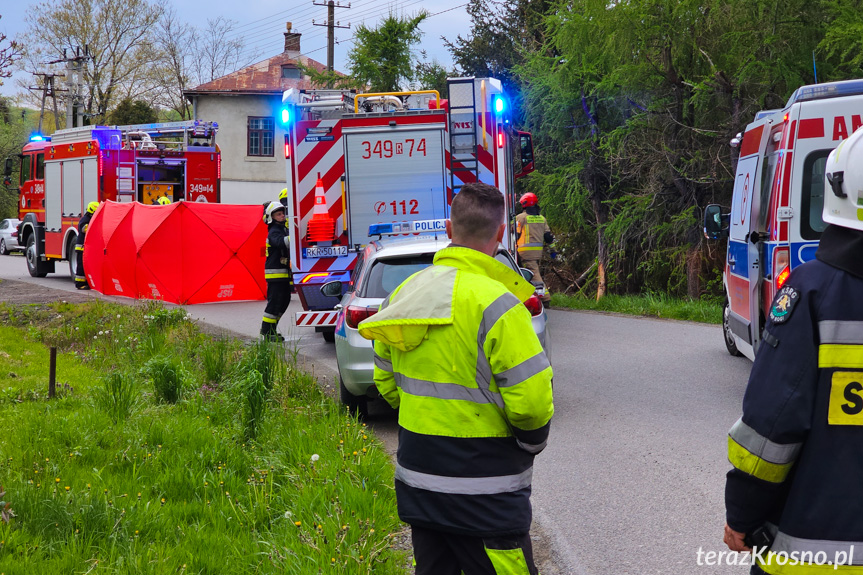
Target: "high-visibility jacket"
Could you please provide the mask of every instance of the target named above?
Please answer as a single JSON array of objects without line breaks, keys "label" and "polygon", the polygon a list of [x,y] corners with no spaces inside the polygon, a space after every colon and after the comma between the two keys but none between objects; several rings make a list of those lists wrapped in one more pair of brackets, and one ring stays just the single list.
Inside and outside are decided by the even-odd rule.
[{"label": "high-visibility jacket", "polygon": [[546,242],[547,238],[551,237],[551,232],[548,226],[545,218],[541,215],[533,215],[526,212],[522,212],[515,217],[516,224],[517,246],[517,251],[521,257],[534,257],[538,260],[541,256],[544,243],[551,243],[550,241]]},{"label": "high-visibility jacket", "polygon": [[268,226],[268,233],[266,247],[265,272],[265,278],[268,281],[283,282],[292,282],[289,245],[290,240],[287,228],[284,222],[277,222],[274,220]]},{"label": "high-visibility jacket", "polygon": [[[822,236],[816,259],[796,268],[774,299],[743,401],[743,414],[728,433],[728,457],[734,468],[728,474],[726,488],[727,522],[732,529],[748,534],[763,524],[775,537],[769,552],[755,558],[757,565],[767,574],[822,573],[834,567],[813,565],[824,558],[834,563],[852,558],[857,567],[837,566],[836,572],[863,573],[863,417],[863,288],[863,232],[829,225]],[[795,554],[803,559],[791,564]]]},{"label": "high-visibility jacket", "polygon": [[436,253],[433,265],[408,278],[384,301],[379,312],[358,325],[361,336],[375,340],[374,379],[378,390],[399,413],[400,430],[395,479],[399,516],[404,522],[443,531],[489,537],[528,532],[531,520],[530,491],[534,456],[545,447],[553,414],[551,366],[531,324],[530,314],[523,303],[536,289],[507,266],[473,249],[450,246]]}]

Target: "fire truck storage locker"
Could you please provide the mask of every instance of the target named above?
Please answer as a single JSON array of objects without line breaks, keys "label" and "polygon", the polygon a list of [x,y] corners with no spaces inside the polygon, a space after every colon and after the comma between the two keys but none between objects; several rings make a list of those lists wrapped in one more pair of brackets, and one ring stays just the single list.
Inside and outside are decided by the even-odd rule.
[{"label": "fire truck storage locker", "polygon": [[390,221],[442,219],[449,217],[446,193],[444,145],[444,124],[390,128],[385,131],[378,129],[345,129],[346,194],[349,223],[348,230],[351,245],[367,245],[370,240],[368,233],[370,225]]}]

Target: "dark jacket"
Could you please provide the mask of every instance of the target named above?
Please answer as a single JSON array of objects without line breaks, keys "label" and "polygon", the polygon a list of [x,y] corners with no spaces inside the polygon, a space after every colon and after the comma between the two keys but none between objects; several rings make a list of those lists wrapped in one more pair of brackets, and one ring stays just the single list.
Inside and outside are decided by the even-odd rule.
[{"label": "dark jacket", "polygon": [[76,250],[81,251],[84,249],[85,238],[87,230],[93,214],[89,212],[85,212],[78,222],[78,233],[76,241]]},{"label": "dark jacket", "polygon": [[[727,522],[732,529],[748,534],[765,523],[776,536],[772,551],[826,553],[832,561],[836,551],[848,551],[850,545],[863,546],[863,400],[863,273],[863,232],[829,225],[823,235],[815,260],[796,268],[774,299],[743,401],[743,415],[729,432],[728,453],[734,468],[728,473],[726,488]],[[808,572],[809,565],[788,566],[782,572]],[[764,572],[775,573],[778,566],[760,563]],[[858,547],[854,563],[863,562],[863,547]]]},{"label": "dark jacket", "polygon": [[289,246],[289,236],[287,228],[284,222],[281,223],[274,221],[268,225],[267,246],[265,268],[265,278],[267,281],[292,283]]}]

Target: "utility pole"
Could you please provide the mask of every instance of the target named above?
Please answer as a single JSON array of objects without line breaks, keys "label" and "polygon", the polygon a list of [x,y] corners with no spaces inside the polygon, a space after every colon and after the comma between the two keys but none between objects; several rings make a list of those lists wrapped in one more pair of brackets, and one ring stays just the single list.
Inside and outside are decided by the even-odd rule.
[{"label": "utility pole", "polygon": [[315,6],[327,6],[328,10],[328,15],[326,23],[316,23],[312,19],[312,24],[316,26],[327,26],[328,30],[327,61],[327,66],[328,72],[332,73],[334,69],[334,55],[335,33],[335,28],[350,28],[350,22],[346,25],[340,25],[340,22],[335,22],[335,8],[350,8],[350,3],[344,5],[333,0],[329,0],[325,2],[312,1]]},{"label": "utility pole", "polygon": [[51,73],[35,73],[34,75],[43,77],[42,86],[29,87],[30,90],[42,90],[41,106],[37,133],[42,134],[45,111],[46,101],[48,97],[52,98],[54,115],[55,129],[59,129],[59,117],[57,103],[57,90],[55,84],[55,79],[59,75]]}]

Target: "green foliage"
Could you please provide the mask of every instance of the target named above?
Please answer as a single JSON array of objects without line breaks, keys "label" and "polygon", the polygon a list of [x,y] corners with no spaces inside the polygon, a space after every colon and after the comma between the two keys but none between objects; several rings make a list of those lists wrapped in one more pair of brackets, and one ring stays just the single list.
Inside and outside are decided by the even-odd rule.
[{"label": "green foliage", "polygon": [[420,41],[422,34],[418,26],[429,14],[423,11],[413,17],[403,18],[391,13],[383,20],[377,28],[370,28],[362,23],[357,27],[354,46],[348,54],[348,58],[351,63],[351,73],[354,79],[367,86],[371,92],[387,92],[398,91],[408,82],[413,79],[414,73],[412,62],[412,47]]},{"label": "green foliage", "polygon": [[156,399],[165,403],[174,404],[180,399],[183,393],[185,378],[182,365],[174,355],[168,356],[158,356],[152,359],[145,364],[143,371],[152,381]]},{"label": "green foliage", "polygon": [[[12,106],[10,102],[4,98],[0,97],[0,104],[2,104],[2,114],[0,114],[0,167],[4,166],[6,158],[13,158],[13,172],[9,179],[10,185],[0,184],[0,219],[17,217],[19,172],[21,163],[15,155],[19,154],[28,141],[30,134],[35,131],[38,124],[38,113],[26,109]],[[0,176],[0,183],[4,179]]]},{"label": "green foliage", "polygon": [[110,123],[117,125],[128,125],[154,123],[158,121],[158,112],[146,102],[141,100],[133,100],[130,98],[124,98],[111,113],[109,117]]},{"label": "green foliage", "polygon": [[[186,394],[174,404],[154,403],[146,386],[135,386],[136,406],[115,423],[98,399],[106,383],[96,374],[143,372],[144,358],[110,342],[105,331],[119,340],[144,332],[153,324],[154,306],[126,307],[102,302],[74,305],[58,302],[46,305],[0,307],[0,373],[16,373],[3,385],[16,389],[0,396],[24,399],[0,402],[0,421],[17,433],[0,433],[0,483],[7,492],[0,499],[16,511],[7,524],[0,520],[0,573],[67,573],[106,570],[120,574],[193,573],[248,572],[299,575],[317,572],[324,565],[330,573],[395,575],[410,572],[402,553],[393,549],[391,537],[403,528],[397,518],[390,457],[365,426],[348,417],[320,388],[315,380],[292,363],[283,370],[271,369],[269,400],[259,403],[254,440],[248,439],[242,413],[247,400],[240,385],[225,385],[208,393]],[[182,320],[165,325],[165,356],[177,364],[185,362],[189,382],[205,378],[200,350],[211,342],[192,322]],[[64,343],[58,358],[58,376],[73,382],[75,391],[52,401],[35,392],[44,388],[47,348],[24,337],[28,326]],[[264,349],[251,345],[235,361],[243,365],[268,365]],[[69,338],[59,336],[70,325],[75,325]],[[265,390],[263,377],[257,378],[258,391]]]},{"label": "green foliage", "polygon": [[[696,299],[721,287],[712,281],[722,260],[705,244],[700,230],[703,208],[709,203],[730,204],[736,158],[727,143],[762,109],[782,107],[795,88],[814,81],[813,52],[818,65],[819,82],[860,77],[863,57],[859,57],[863,14],[854,6],[834,0],[682,1],[649,0],[645,2],[612,4],[599,0],[557,4],[550,11],[540,2],[520,2],[505,6],[486,0],[473,0],[474,26],[472,38],[454,43],[454,56],[466,71],[482,71],[468,62],[497,61],[492,54],[505,54],[513,65],[513,82],[521,86],[525,122],[534,136],[538,170],[529,178],[528,187],[540,196],[540,203],[558,237],[573,248],[566,252],[567,263],[578,272],[596,258],[606,267],[610,289],[624,294],[653,289]],[[525,39],[519,51],[501,47],[514,33],[496,34],[512,28]],[[500,22],[528,24],[499,26],[483,7],[490,4],[500,12]],[[583,243],[570,238],[593,238]]]},{"label": "green foliage", "polygon": [[134,378],[130,375],[117,372],[112,372],[102,376],[103,387],[97,389],[95,393],[96,402],[109,416],[115,424],[126,420],[131,413],[136,401],[136,388]]},{"label": "green foliage", "polygon": [[694,301],[669,297],[663,292],[640,295],[609,295],[599,300],[583,295],[568,296],[560,294],[553,294],[551,305],[573,309],[620,313],[630,315],[634,315],[717,324],[721,324],[722,318],[722,310],[721,303],[714,300]]},{"label": "green foliage", "polygon": [[455,71],[449,71],[439,62],[435,59],[427,61],[425,51],[421,51],[421,59],[416,60],[414,72],[414,80],[415,88],[421,90],[437,90],[443,99],[448,97],[448,88],[447,81],[449,77],[453,77],[457,75]]},{"label": "green foliage", "polygon": [[204,372],[205,383],[211,383],[217,386],[221,383],[227,372],[229,367],[229,361],[232,349],[230,343],[227,339],[220,338],[211,342],[210,345],[203,346],[201,350],[201,361]]}]

